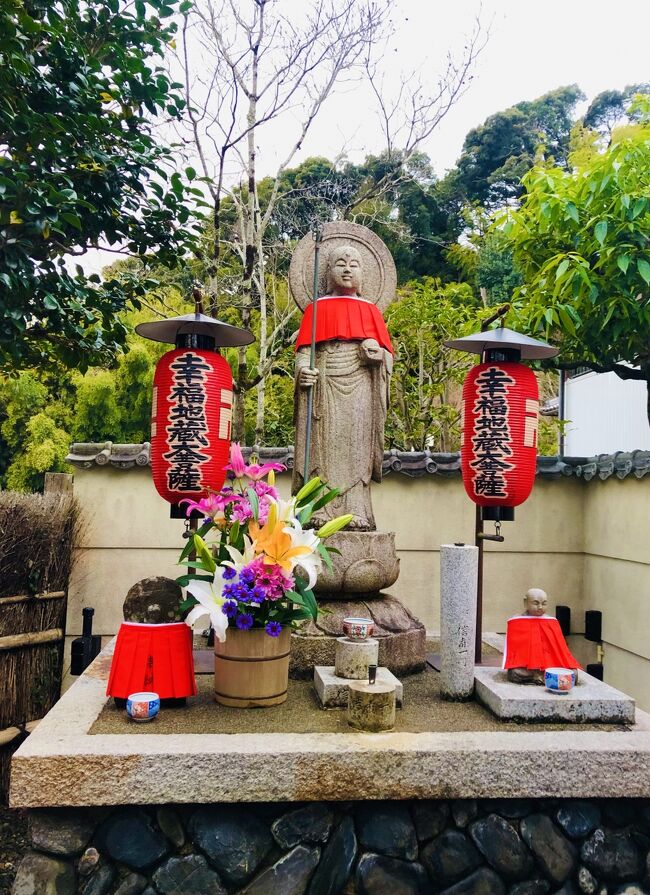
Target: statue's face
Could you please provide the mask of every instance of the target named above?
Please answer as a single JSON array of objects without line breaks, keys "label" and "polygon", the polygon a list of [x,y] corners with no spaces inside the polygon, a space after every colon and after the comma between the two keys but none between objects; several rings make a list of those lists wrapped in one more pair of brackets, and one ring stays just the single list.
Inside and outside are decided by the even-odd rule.
[{"label": "statue's face", "polygon": [[335,294],[354,295],[360,294],[361,288],[361,259],[359,253],[353,248],[349,246],[342,246],[331,254],[328,265],[328,274],[330,290]]},{"label": "statue's face", "polygon": [[536,588],[531,588],[526,594],[524,601],[526,614],[530,616],[540,617],[546,614],[548,603],[548,599],[546,594],[543,590]]}]

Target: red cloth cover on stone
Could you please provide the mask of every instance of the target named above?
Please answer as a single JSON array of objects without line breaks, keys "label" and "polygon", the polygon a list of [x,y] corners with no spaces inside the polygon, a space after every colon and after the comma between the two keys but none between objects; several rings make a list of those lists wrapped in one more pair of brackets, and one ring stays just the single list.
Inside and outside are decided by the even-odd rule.
[{"label": "red cloth cover on stone", "polygon": [[194,673],[192,646],[192,631],[185,623],[147,624],[124,622],[119,628],[106,691],[108,696],[125,699],[133,693],[147,691],[158,693],[161,699],[178,698],[196,695],[197,691]]},{"label": "red cloth cover on stone", "polygon": [[[316,342],[335,340],[361,340],[373,338],[384,348],[393,353],[392,346],[385,322],[379,309],[372,303],[358,298],[342,296],[318,298],[316,325]],[[311,345],[313,305],[311,302],[304,312],[296,343],[296,349]]]},{"label": "red cloth cover on stone", "polygon": [[515,668],[542,669],[556,667],[573,669],[582,668],[569,650],[557,619],[550,617],[521,616],[508,619],[503,664],[504,669]]}]

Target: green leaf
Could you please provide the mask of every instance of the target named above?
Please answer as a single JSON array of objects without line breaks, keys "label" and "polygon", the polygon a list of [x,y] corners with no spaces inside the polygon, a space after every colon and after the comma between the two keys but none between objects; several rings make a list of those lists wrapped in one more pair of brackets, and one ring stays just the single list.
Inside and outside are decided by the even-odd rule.
[{"label": "green leaf", "polygon": [[631,215],[630,216],[632,220],[639,216],[644,209],[646,205],[646,198],[642,197],[636,200],[632,209]]},{"label": "green leaf", "polygon": [[323,543],[319,543],[317,549],[325,564],[327,569],[331,572],[333,571],[333,564],[327,548]]},{"label": "green leaf", "polygon": [[182,587],[186,587],[193,581],[201,581],[210,582],[214,581],[212,576],[197,575],[186,574],[188,575],[182,575],[175,579],[176,583]]},{"label": "green leaf", "polygon": [[629,255],[625,254],[617,256],[617,264],[620,270],[625,274],[626,274],[631,260]]},{"label": "green leaf", "polygon": [[194,561],[185,561],[179,562],[176,564],[189,568],[194,569],[198,569],[202,571],[209,572],[215,571],[208,565],[199,560]]},{"label": "green leaf", "polygon": [[336,488],[333,488],[326,493],[317,500],[313,505],[312,511],[317,512],[333,500],[340,495],[340,489]]},{"label": "green leaf", "polygon": [[642,258],[638,258],[636,264],[637,262],[637,267],[640,274],[648,286],[650,284],[650,263]]},{"label": "green leaf", "polygon": [[198,558],[204,563],[206,571],[214,572],[216,569],[216,563],[210,550],[207,545],[203,540],[201,536],[195,533],[193,537],[194,546]]},{"label": "green leaf", "polygon": [[558,280],[565,274],[569,267],[570,263],[569,259],[566,258],[561,261],[556,270],[555,279]]},{"label": "green leaf", "polygon": [[594,235],[598,242],[602,245],[606,237],[608,228],[608,222],[605,220],[600,220],[596,225],[594,231]]},{"label": "green leaf", "polygon": [[567,215],[577,223],[579,223],[579,214],[578,210],[576,206],[573,202],[569,202],[566,206]]},{"label": "green leaf", "polygon": [[185,173],[189,181],[196,179],[196,170],[192,167],[188,167],[185,169]]},{"label": "green leaf", "polygon": [[249,487],[246,491],[247,496],[250,503],[253,514],[255,521],[258,521],[259,517],[259,501],[257,495],[253,489]]}]

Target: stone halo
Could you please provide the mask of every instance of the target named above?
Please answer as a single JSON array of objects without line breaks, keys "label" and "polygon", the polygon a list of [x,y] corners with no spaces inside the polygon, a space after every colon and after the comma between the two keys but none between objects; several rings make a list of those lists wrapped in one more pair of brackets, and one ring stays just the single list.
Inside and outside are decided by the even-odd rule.
[{"label": "stone halo", "polygon": [[[392,256],[384,242],[367,227],[349,221],[337,221],[324,224],[319,265],[319,297],[326,292],[326,263],[328,251],[335,246],[349,244],[358,250],[362,258],[363,280],[363,295],[383,312],[394,301],[397,282],[396,268]],[[293,253],[289,270],[289,283],[292,295],[299,308],[304,311],[312,299],[314,244],[313,236],[309,232],[298,243]]]}]

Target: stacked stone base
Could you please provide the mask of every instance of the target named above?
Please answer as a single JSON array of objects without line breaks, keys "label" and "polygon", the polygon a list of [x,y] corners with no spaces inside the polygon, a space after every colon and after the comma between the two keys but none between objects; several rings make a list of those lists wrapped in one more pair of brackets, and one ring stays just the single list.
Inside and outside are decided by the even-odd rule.
[{"label": "stacked stone base", "polygon": [[397,599],[387,594],[382,594],[374,598],[357,599],[353,594],[349,600],[318,601],[322,612],[317,623],[308,622],[292,634],[291,643],[290,676],[295,679],[312,679],[315,666],[335,666],[336,639],[343,636],[343,619],[347,617],[361,617],[372,618],[375,624],[373,635],[379,642],[378,664],[386,667],[398,677],[424,671],[426,659],[426,631],[423,624]]},{"label": "stacked stone base", "polygon": [[485,800],[284,804],[212,805],[30,811],[30,849],[19,866],[12,894],[53,893],[57,895],[344,895],[575,895],[638,895],[649,890],[650,801],[641,799],[569,800]]}]

